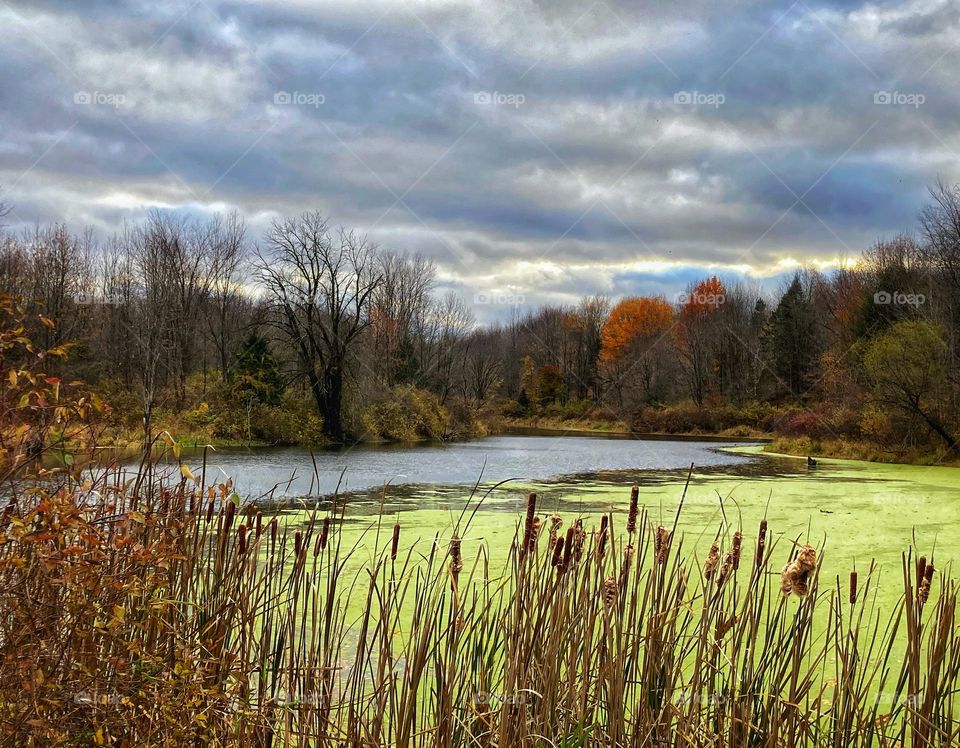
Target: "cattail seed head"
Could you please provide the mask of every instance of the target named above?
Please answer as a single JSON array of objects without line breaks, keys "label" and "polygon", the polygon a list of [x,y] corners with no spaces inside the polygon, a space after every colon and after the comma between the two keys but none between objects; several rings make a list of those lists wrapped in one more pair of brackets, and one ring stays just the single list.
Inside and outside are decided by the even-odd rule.
[{"label": "cattail seed head", "polygon": [[576,519],[574,527],[574,538],[572,554],[575,561],[579,561],[582,556],[583,548],[586,538],[586,533],[583,527],[583,523],[582,519]]},{"label": "cattail seed head", "polygon": [[246,543],[247,529],[246,525],[241,523],[238,527],[238,550],[241,555],[246,554]]},{"label": "cattail seed head", "polygon": [[563,546],[562,571],[565,571],[569,568],[572,555],[573,547],[575,542],[576,532],[575,526],[571,526],[567,531]]},{"label": "cattail seed head", "polygon": [[215,507],[215,500],[211,498],[208,505],[206,516],[206,521],[209,523],[212,519]]},{"label": "cattail seed head", "polygon": [[391,547],[391,560],[395,560],[397,556],[398,552],[399,543],[400,535],[400,527],[399,523],[394,524]]},{"label": "cattail seed head", "polygon": [[654,540],[654,557],[657,564],[665,565],[668,559],[671,540],[671,532],[662,526],[658,526],[655,533]]},{"label": "cattail seed head", "polygon": [[275,517],[270,523],[270,535],[271,543],[275,544],[277,536],[278,528],[278,522]]},{"label": "cattail seed head", "polygon": [[564,546],[565,542],[564,538],[558,538],[554,544],[552,560],[552,566],[561,570],[561,572],[563,568]]},{"label": "cattail seed head", "polygon": [[858,575],[855,569],[850,572],[849,591],[849,601],[851,605],[855,604],[857,600],[858,584]]},{"label": "cattail seed head", "polygon": [[925,556],[919,556],[917,563],[917,575],[916,582],[918,587],[922,582],[925,576],[925,573],[927,561]]},{"label": "cattail seed head", "polygon": [[302,535],[300,531],[296,531],[294,539],[294,554],[295,558],[299,558],[301,554],[302,546]]},{"label": "cattail seed head", "polygon": [[708,579],[712,578],[720,559],[720,554],[719,547],[715,542],[711,547],[704,564],[704,576]]},{"label": "cattail seed head", "polygon": [[616,580],[612,577],[608,577],[603,584],[603,598],[604,602],[607,607],[613,607],[616,603],[618,591]]},{"label": "cattail seed head", "polygon": [[255,533],[256,539],[260,537],[262,533],[262,512],[258,511],[256,515],[255,522]]},{"label": "cattail seed head", "polygon": [[742,533],[738,531],[734,533],[731,553],[733,570],[736,571],[739,569],[739,564],[741,555],[742,539]]},{"label": "cattail seed head", "polygon": [[809,592],[809,581],[816,567],[817,560],[816,553],[812,546],[806,545],[792,562],[788,563],[781,572],[781,590],[785,596],[793,593],[803,597]]},{"label": "cattail seed head", "polygon": [[450,543],[450,570],[455,580],[462,570],[463,566],[461,551],[461,539],[456,536],[452,536]]},{"label": "cattail seed head", "polygon": [[550,519],[549,536],[549,547],[553,548],[558,538],[559,532],[563,524],[563,520],[558,514],[553,514]]},{"label": "cattail seed head", "polygon": [[635,484],[631,487],[630,505],[627,523],[627,532],[633,534],[636,530],[638,510],[639,486]]},{"label": "cattail seed head", "polygon": [[225,533],[230,531],[236,510],[236,506],[233,501],[228,501],[225,509],[224,528]]},{"label": "cattail seed head", "polygon": [[323,521],[319,538],[320,548],[321,550],[325,549],[328,541],[330,522],[329,516],[323,518]]},{"label": "cattail seed head", "polygon": [[598,559],[602,559],[605,553],[609,527],[609,519],[607,515],[603,515],[601,518],[601,523],[597,540],[597,555]]},{"label": "cattail seed head", "polygon": [[763,565],[765,553],[765,549],[767,534],[767,522],[765,519],[760,522],[755,561],[756,568],[759,568]]},{"label": "cattail seed head", "polygon": [[530,492],[528,496],[526,513],[524,527],[524,533],[522,547],[522,553],[525,554],[535,543],[534,529],[536,510],[536,501],[537,497],[536,492]]},{"label": "cattail seed head", "polygon": [[929,597],[933,577],[935,571],[933,563],[927,563],[924,568],[924,575],[918,590],[918,596],[921,604],[926,603]]}]

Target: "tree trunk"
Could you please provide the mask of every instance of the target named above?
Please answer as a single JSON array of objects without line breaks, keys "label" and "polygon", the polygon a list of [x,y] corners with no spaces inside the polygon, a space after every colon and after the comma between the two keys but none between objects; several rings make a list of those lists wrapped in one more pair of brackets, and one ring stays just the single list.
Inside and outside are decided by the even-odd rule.
[{"label": "tree trunk", "polygon": [[323,421],[323,433],[336,443],[342,443],[344,436],[342,421],[342,398],[343,372],[341,368],[336,366],[330,366],[324,371],[322,383],[322,395],[318,404]]}]

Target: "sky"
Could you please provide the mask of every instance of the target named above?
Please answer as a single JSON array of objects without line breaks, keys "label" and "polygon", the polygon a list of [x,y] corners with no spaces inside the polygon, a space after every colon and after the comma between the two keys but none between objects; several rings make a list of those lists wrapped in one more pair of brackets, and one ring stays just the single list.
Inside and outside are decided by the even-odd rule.
[{"label": "sky", "polygon": [[572,302],[584,294],[675,294],[707,274],[762,287],[776,285],[801,265],[827,269],[848,262],[880,238],[914,230],[930,184],[960,181],[960,4],[953,2],[622,2],[615,0],[194,0],[157,2],[89,0],[0,0],[0,195],[13,206],[8,229],[58,221],[106,237],[156,207],[198,216],[238,209],[256,241],[276,217],[314,209],[391,250],[423,253],[436,262],[440,288],[460,292],[482,321],[501,318],[516,306]]}]

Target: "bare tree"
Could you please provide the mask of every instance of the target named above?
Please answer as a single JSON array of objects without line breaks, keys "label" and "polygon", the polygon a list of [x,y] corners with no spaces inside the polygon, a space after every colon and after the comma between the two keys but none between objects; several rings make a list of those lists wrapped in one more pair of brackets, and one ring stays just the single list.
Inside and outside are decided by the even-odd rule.
[{"label": "bare tree", "polygon": [[247,258],[246,231],[243,219],[234,211],[223,219],[217,219],[211,231],[211,275],[209,289],[209,312],[205,315],[209,335],[217,354],[217,362],[222,378],[227,376],[243,330],[244,313],[251,304],[241,288],[241,268]]},{"label": "bare tree", "polygon": [[298,217],[275,221],[264,240],[265,246],[257,250],[257,277],[264,289],[272,314],[270,320],[296,352],[299,374],[305,378],[323,422],[324,433],[337,443],[344,439],[342,405],[345,375],[361,334],[370,324],[369,314],[372,296],[381,283],[375,246],[353,232],[342,229],[332,234],[325,219],[318,212],[307,212]]}]

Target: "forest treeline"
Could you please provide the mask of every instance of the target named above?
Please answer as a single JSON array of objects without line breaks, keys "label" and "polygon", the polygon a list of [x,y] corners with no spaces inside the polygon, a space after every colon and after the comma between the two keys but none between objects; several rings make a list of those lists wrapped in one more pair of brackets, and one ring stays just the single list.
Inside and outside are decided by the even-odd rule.
[{"label": "forest treeline", "polygon": [[0,237],[0,289],[24,300],[31,310],[53,321],[26,331],[42,348],[70,345],[70,357],[50,364],[58,375],[86,381],[110,404],[114,433],[147,435],[172,427],[214,439],[292,443],[379,439],[447,438],[480,432],[506,422],[594,426],[617,423],[645,432],[769,433],[798,440],[797,449],[836,443],[869,443],[884,455],[957,453],[960,385],[960,186],[936,185],[913,232],[877,242],[854,261],[828,273],[802,268],[776,294],[706,276],[679,296],[587,297],[576,303],[512,312],[504,322],[479,326],[462,297],[439,293],[436,267],[422,255],[391,252],[313,212],[277,220],[263,236],[253,236],[237,213],[198,220],[158,211],[103,242],[60,223]]}]

